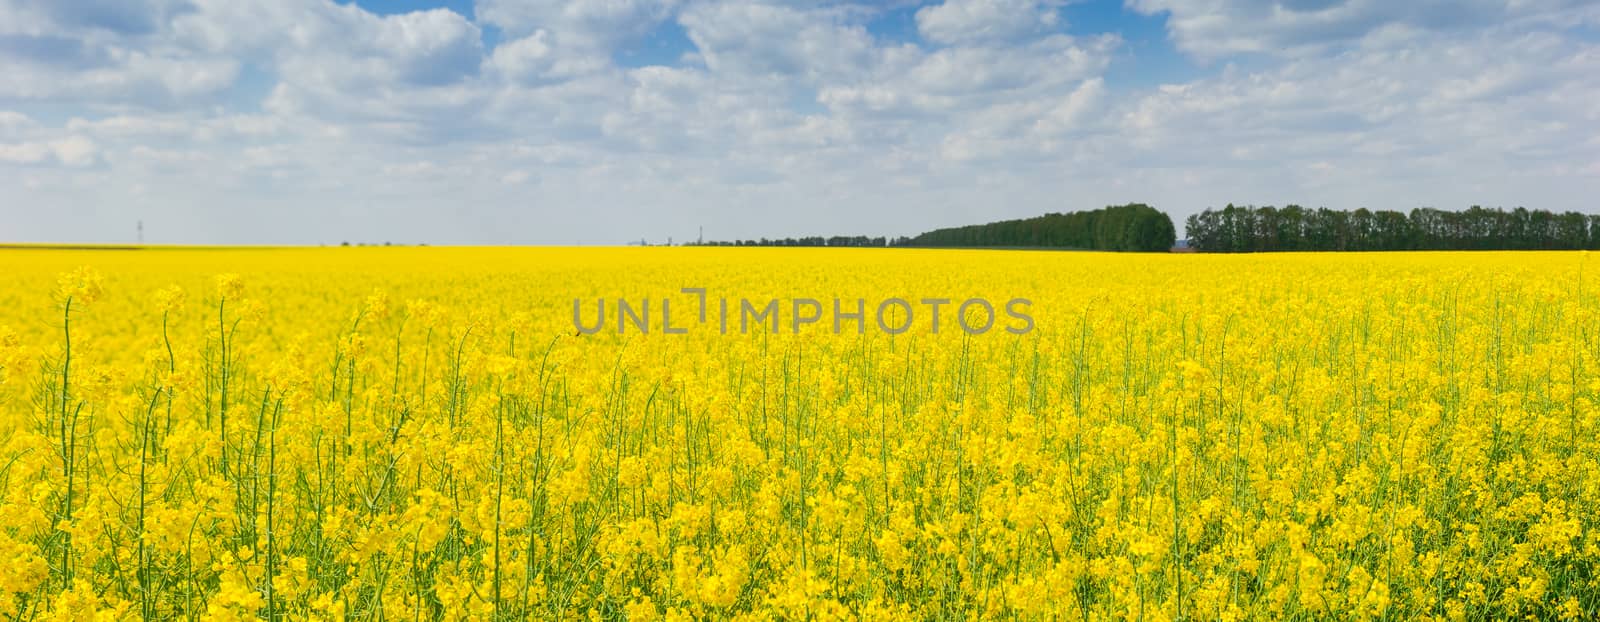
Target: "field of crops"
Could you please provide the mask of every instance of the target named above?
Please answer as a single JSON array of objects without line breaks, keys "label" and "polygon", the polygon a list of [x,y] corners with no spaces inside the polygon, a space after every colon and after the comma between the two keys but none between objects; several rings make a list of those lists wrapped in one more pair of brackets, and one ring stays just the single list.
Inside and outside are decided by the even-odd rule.
[{"label": "field of crops", "polygon": [[[357,249],[91,250],[0,249],[0,619],[789,619],[1591,619],[1600,614],[1600,271],[1584,253],[1452,253],[1217,256],[857,249]],[[651,301],[650,332],[575,329],[574,299],[590,324],[598,300]],[[936,334],[921,298],[980,298],[1002,310],[992,331],[961,330],[950,305]],[[717,330],[718,301],[778,301],[777,329]],[[909,330],[894,335],[877,324],[876,303],[896,296],[915,303]],[[832,300],[867,301],[865,321],[834,334]],[[821,320],[794,328],[790,300],[821,300]],[[1028,298],[1032,329],[1016,335],[1002,305]],[[682,288],[705,288],[712,317],[702,324],[698,296]],[[662,331],[662,299],[683,335]]]}]

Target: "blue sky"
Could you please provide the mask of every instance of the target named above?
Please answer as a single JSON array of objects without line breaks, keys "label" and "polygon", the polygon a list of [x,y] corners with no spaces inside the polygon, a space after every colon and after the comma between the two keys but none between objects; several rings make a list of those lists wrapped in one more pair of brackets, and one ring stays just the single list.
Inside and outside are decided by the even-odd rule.
[{"label": "blue sky", "polygon": [[1141,201],[1182,217],[1229,202],[1399,209],[1493,205],[1600,211],[1600,10],[1590,1],[1182,0],[951,0],[854,3],[840,0],[449,0],[0,0],[0,240],[128,241],[141,221],[151,242],[320,244],[340,241],[519,244],[605,244],[641,239],[736,238],[839,234],[904,235],[936,227]]}]

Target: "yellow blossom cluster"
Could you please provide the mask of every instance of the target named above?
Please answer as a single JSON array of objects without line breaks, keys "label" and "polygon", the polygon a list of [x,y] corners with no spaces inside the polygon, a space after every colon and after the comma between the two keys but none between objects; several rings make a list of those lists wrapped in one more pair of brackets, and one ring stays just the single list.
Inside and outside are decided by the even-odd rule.
[{"label": "yellow blossom cluster", "polygon": [[[0,619],[855,620],[994,619],[1056,620],[1595,619],[1600,609],[1600,290],[1586,256],[1572,253],[1291,254],[1236,256],[861,249],[360,249],[0,250]],[[833,315],[799,330],[788,301],[878,300],[969,299],[1030,301],[1031,331],[937,330],[917,305],[907,331],[832,329]],[[717,330],[721,301],[782,302],[755,330]],[[646,331],[614,314],[600,331],[575,330],[575,305],[593,321],[597,300],[647,313]]]}]

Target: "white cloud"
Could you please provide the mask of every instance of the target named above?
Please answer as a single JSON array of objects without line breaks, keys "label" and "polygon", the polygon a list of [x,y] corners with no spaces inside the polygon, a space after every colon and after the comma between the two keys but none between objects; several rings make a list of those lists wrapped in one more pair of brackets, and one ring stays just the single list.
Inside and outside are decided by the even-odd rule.
[{"label": "white cloud", "polygon": [[392,61],[399,79],[422,85],[436,85],[454,82],[469,76],[480,61],[483,52],[480,29],[460,15],[445,9],[435,9],[381,18],[374,29],[369,52]]},{"label": "white cloud", "polygon": [[23,131],[35,128],[38,124],[29,116],[19,112],[4,110],[0,110],[0,136],[6,136],[19,134]]},{"label": "white cloud", "polygon": [[605,70],[611,65],[603,55],[584,50],[574,50],[562,47],[554,41],[555,36],[545,30],[538,30],[529,35],[499,45],[485,62],[498,75],[511,82],[530,86],[568,79]]},{"label": "white cloud", "polygon": [[[922,42],[880,35],[882,8],[835,2],[481,1],[475,22],[445,9],[384,16],[328,0],[138,0],[141,12],[95,18],[84,13],[105,0],[0,0],[0,176],[0,206],[38,206],[3,216],[23,239],[118,239],[131,213],[146,221],[152,240],[214,242],[426,241],[431,242],[605,242],[690,235],[702,223],[713,238],[849,233],[901,235],[932,227],[1140,200],[1182,215],[1221,202],[1300,202],[1338,207],[1497,204],[1569,209],[1600,193],[1595,167],[1600,160],[1600,46],[1563,25],[1587,13],[1557,4],[1472,2],[1452,21],[1433,3],[1404,8],[1363,0],[1182,3],[1134,0],[1137,10],[1169,13],[1174,41],[1184,52],[1215,60],[1198,76],[1140,88],[1119,74],[1149,49],[1113,34],[1063,36],[1056,2],[951,1],[910,12]],[[621,67],[613,60],[671,20],[695,47],[646,67]],[[484,46],[484,28],[500,29],[498,46]],[[1267,51],[1234,65],[1234,54]]]},{"label": "white cloud", "polygon": [[1389,0],[1215,0],[1201,3],[1182,0],[1126,0],[1128,7],[1146,14],[1167,13],[1168,28],[1178,48],[1206,59],[1237,53],[1303,54],[1335,45],[1353,43],[1370,35],[1399,34],[1434,31],[1470,31],[1507,23],[1550,23],[1568,25],[1597,19],[1596,6],[1582,0],[1411,0],[1400,2]]},{"label": "white cloud", "polygon": [[[45,24],[61,29],[98,31],[118,35],[143,35],[157,31],[168,18],[191,8],[187,0],[2,0],[0,4],[0,14],[11,16],[13,25],[19,29],[43,29]],[[0,33],[9,30],[0,25]]]},{"label": "white cloud", "polygon": [[1276,203],[1295,202],[1350,208],[1362,206],[1404,210],[1424,205],[1458,209],[1473,204],[1593,210],[1585,198],[1600,191],[1600,181],[1571,167],[1600,153],[1595,144],[1585,142],[1600,121],[1591,102],[1600,100],[1600,86],[1584,77],[1600,72],[1600,48],[1547,33],[1521,34],[1491,29],[1466,38],[1439,33],[1419,37],[1405,48],[1370,47],[1328,56],[1297,59],[1275,68],[1250,72],[1229,70],[1214,78],[1162,88],[1125,109],[1117,136],[1137,149],[1109,157],[1111,166],[1143,166],[1206,174],[1208,180],[1193,185],[1200,206],[1236,202]]},{"label": "white cloud", "polygon": [[241,141],[270,138],[284,133],[286,124],[281,118],[267,115],[232,115],[209,117],[175,114],[150,114],[138,115],[122,114],[93,120],[75,117],[67,121],[64,129],[70,132],[89,135],[105,140],[126,140],[208,144],[231,141]]},{"label": "white cloud", "polygon": [[364,89],[405,86],[432,87],[454,84],[475,75],[483,54],[480,28],[450,10],[440,9],[385,16],[374,15],[353,6],[317,3],[317,9],[293,24],[281,24],[287,36],[276,44],[275,54],[281,80],[291,85],[323,91],[359,91]]},{"label": "white cloud", "polygon": [[920,8],[915,15],[916,23],[923,38],[940,43],[955,44],[1009,42],[1037,34],[1058,25],[1059,16],[1054,7],[1036,0],[947,0],[941,4]]},{"label": "white cloud", "polygon": [[99,150],[93,142],[81,136],[74,135],[62,139],[46,142],[0,143],[0,163],[27,165],[81,167],[93,166],[99,159]]},{"label": "white cloud", "polygon": [[785,77],[817,82],[858,76],[878,64],[887,52],[879,47],[863,26],[845,21],[844,16],[836,12],[798,9],[776,4],[733,2],[696,4],[678,18],[707,66],[715,72],[751,78]]},{"label": "white cloud", "polygon": [[98,105],[170,106],[182,102],[207,98],[232,84],[241,68],[238,59],[197,54],[169,36],[170,21],[193,11],[192,4],[179,0],[0,0],[0,99],[40,101],[56,103],[93,102]]},{"label": "white cloud", "polygon": [[818,98],[836,117],[850,121],[854,134],[866,136],[868,141],[910,146],[946,160],[961,161],[993,160],[1013,156],[1034,157],[1065,133],[1083,131],[1094,122],[1105,96],[1102,75],[1120,42],[1115,36],[1080,40],[1058,34],[1021,47],[953,47],[922,54],[888,70],[879,79],[827,86],[819,91]]},{"label": "white cloud", "polygon": [[678,3],[672,0],[478,0],[475,11],[482,20],[517,35],[528,34],[543,29],[583,39],[594,44],[611,43],[644,33],[669,16]]},{"label": "white cloud", "polygon": [[197,58],[169,50],[147,50],[108,46],[94,50],[92,62],[69,61],[67,65],[59,64],[60,58],[28,57],[16,54],[0,55],[0,98],[51,101],[83,101],[110,104],[170,105],[189,99],[211,95],[232,84],[239,72],[239,64],[234,60],[222,58]]},{"label": "white cloud", "polygon": [[910,70],[908,83],[920,92],[933,96],[959,97],[982,93],[1047,90],[1100,74],[1107,67],[1110,52],[1120,43],[1115,37],[1104,37],[1081,41],[1062,35],[1056,35],[1029,45],[1003,48],[950,48],[933,53]]}]

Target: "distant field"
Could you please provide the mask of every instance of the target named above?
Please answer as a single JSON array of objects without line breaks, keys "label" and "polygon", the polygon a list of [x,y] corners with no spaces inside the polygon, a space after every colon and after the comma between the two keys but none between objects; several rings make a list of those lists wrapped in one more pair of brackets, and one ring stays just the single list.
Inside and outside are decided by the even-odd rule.
[{"label": "distant field", "polygon": [[[366,248],[0,251],[0,617],[178,619],[334,618],[395,619],[1069,619],[1590,618],[1600,612],[1600,288],[1587,253],[1131,254],[899,249],[591,248]],[[892,297],[911,303],[908,330],[891,335],[875,312]],[[618,321],[617,299],[650,304],[647,335]],[[777,315],[740,331],[739,303],[772,301]],[[976,335],[979,307],[958,319],[955,306],[973,297],[992,302],[994,326]],[[818,321],[794,325],[795,298],[819,301]],[[833,301],[866,309],[835,335]],[[948,298],[937,335],[923,298]],[[590,335],[573,323],[587,324],[605,299],[605,326]],[[721,299],[734,304],[733,330],[718,327]],[[661,300],[685,334],[664,333]],[[1024,298],[1031,331],[1006,310]],[[708,316],[702,324],[698,296],[681,288],[705,288]]]}]

